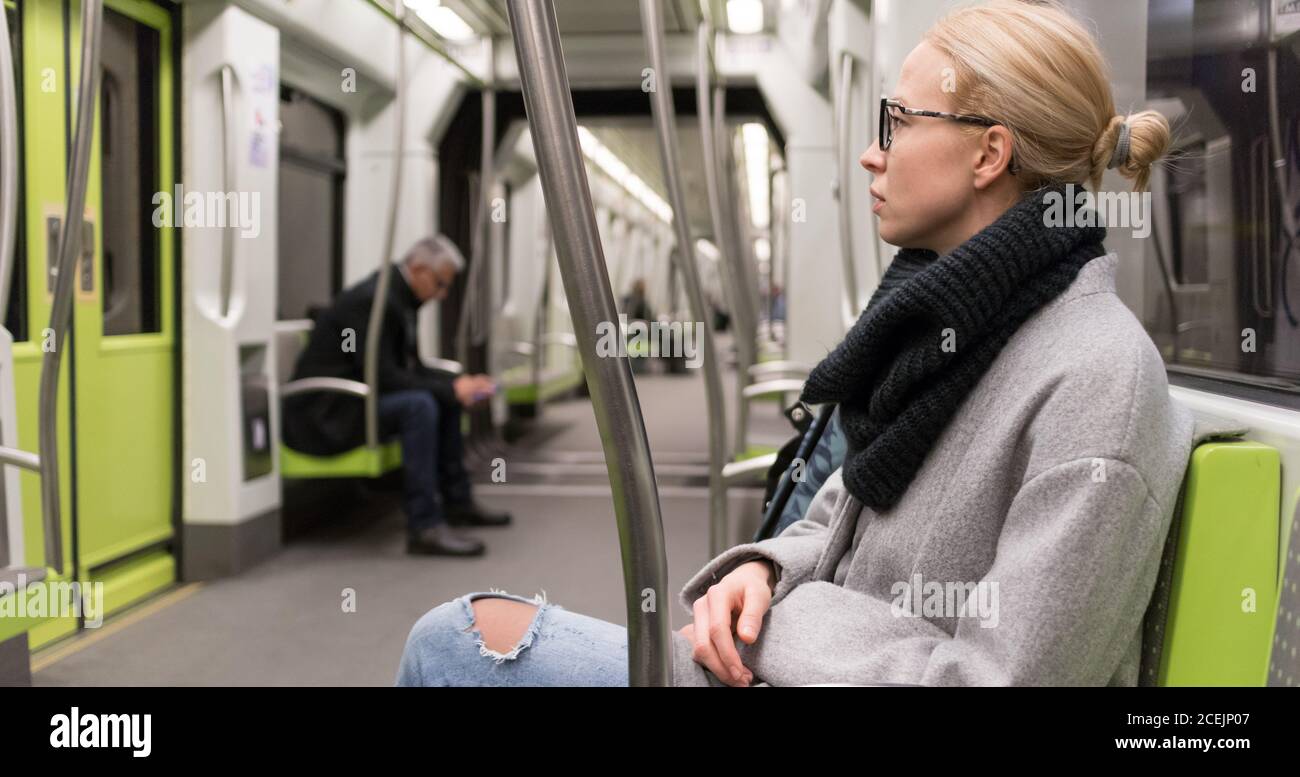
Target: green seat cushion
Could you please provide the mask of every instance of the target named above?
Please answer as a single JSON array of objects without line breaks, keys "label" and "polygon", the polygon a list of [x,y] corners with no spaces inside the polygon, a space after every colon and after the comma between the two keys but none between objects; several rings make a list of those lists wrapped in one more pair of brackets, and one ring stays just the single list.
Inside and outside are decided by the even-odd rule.
[{"label": "green seat cushion", "polygon": [[363,446],[333,456],[316,456],[296,451],[285,445],[281,445],[281,477],[292,479],[360,477],[375,478],[400,467],[401,463],[400,441],[393,440],[373,449]]}]

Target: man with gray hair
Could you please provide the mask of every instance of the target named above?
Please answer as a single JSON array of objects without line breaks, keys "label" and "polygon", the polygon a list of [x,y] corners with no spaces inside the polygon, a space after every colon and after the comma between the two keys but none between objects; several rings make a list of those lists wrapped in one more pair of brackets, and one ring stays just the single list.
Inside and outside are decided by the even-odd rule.
[{"label": "man with gray hair", "polygon": [[[445,299],[457,273],[466,265],[454,242],[440,234],[416,242],[391,276],[379,344],[378,366],[380,435],[385,439],[401,439],[404,505],[408,523],[408,553],[439,555],[481,555],[485,549],[481,541],[452,532],[447,526],[505,526],[511,521],[508,514],[491,512],[473,500],[463,457],[460,412],[495,394],[495,384],[486,375],[458,375],[424,366],[418,358],[416,316],[425,302]],[[366,334],[378,279],[378,270],[342,293],[330,307],[317,315],[310,339],[298,360],[293,378],[332,377],[364,381]],[[314,455],[336,455],[364,444],[364,404],[358,397],[330,392],[314,392],[286,398],[283,426],[285,443],[294,450]]]}]

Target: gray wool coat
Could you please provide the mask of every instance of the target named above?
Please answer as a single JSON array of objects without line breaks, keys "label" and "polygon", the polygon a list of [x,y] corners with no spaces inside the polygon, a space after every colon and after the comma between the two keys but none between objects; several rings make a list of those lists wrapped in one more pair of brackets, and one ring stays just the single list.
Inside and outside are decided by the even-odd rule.
[{"label": "gray wool coat", "polygon": [[[1069,288],[1023,323],[946,427],[901,501],[883,513],[864,506],[845,490],[838,471],[827,480],[801,520],[770,540],[736,546],[709,562],[682,590],[680,601],[687,609],[716,581],[743,562],[762,557],[774,563],[778,581],[756,645],[736,644],[757,685],[910,683],[928,685],[1136,685],[1144,614],[1153,592],[1164,543],[1193,443],[1192,413],[1169,397],[1164,365],[1151,339],[1115,292],[1116,255],[1108,254],[1087,263]],[[692,659],[690,641],[672,633],[676,685],[720,685],[719,680]]]}]

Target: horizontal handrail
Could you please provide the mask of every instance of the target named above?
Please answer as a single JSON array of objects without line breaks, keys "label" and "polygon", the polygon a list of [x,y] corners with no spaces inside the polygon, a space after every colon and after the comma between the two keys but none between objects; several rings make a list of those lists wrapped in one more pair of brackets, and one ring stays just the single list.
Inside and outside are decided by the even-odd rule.
[{"label": "horizontal handrail", "polygon": [[722,469],[723,482],[729,487],[754,482],[762,482],[768,472],[775,463],[778,454],[774,452],[739,461],[727,463]]},{"label": "horizontal handrail", "polygon": [[41,464],[39,455],[34,453],[15,448],[0,445],[0,464],[14,465],[24,469],[40,472]]},{"label": "horizontal handrail", "polygon": [[742,393],[744,399],[751,400],[776,394],[795,393],[802,393],[805,381],[799,379],[783,378],[751,384],[745,387]]},{"label": "horizontal handrail", "polygon": [[752,365],[748,369],[749,376],[756,379],[778,374],[798,374],[806,376],[811,373],[813,366],[802,362],[781,360],[764,362]]},{"label": "horizontal handrail", "polygon": [[366,383],[349,379],[330,377],[311,377],[292,381],[281,386],[279,392],[282,398],[308,393],[319,392],[342,393],[364,398],[370,395],[370,388]]}]

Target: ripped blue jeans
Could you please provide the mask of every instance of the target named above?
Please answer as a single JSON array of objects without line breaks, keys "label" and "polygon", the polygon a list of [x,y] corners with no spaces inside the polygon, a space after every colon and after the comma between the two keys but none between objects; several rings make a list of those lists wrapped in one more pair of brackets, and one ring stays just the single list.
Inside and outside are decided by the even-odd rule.
[{"label": "ripped blue jeans", "polygon": [[[628,686],[626,628],[564,609],[545,600],[544,594],[531,599],[496,591],[470,593],[434,608],[419,619],[410,631],[401,659],[396,682],[397,686],[470,687],[495,686]],[[488,597],[505,598],[538,606],[531,622],[512,650],[504,654],[488,649],[474,623],[473,600]]]}]

